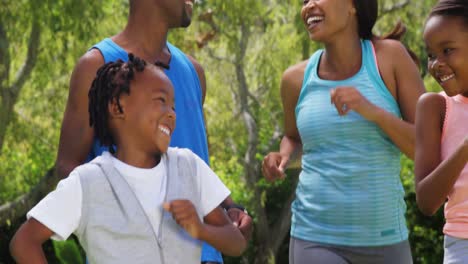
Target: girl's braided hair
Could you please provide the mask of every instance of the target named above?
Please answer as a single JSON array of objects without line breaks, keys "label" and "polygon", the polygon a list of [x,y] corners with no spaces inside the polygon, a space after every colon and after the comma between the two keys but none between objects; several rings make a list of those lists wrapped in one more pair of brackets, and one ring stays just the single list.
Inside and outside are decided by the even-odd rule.
[{"label": "girl's braided hair", "polygon": [[449,16],[458,17],[462,18],[466,26],[468,26],[468,1],[466,0],[440,0],[433,8],[430,13],[429,17],[440,15],[441,16]]}]

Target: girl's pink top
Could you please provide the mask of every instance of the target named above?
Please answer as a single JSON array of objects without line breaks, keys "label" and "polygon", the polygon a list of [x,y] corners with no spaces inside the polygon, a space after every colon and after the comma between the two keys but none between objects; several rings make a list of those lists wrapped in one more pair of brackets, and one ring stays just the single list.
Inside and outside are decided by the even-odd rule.
[{"label": "girl's pink top", "polygon": [[[468,98],[460,95],[449,97],[445,93],[441,93],[446,99],[446,111],[441,140],[441,156],[442,160],[449,158],[463,142],[468,135]],[[465,166],[448,196],[448,199],[445,205],[445,213],[446,223],[443,230],[444,234],[460,238],[464,238],[468,239],[468,165]]]}]

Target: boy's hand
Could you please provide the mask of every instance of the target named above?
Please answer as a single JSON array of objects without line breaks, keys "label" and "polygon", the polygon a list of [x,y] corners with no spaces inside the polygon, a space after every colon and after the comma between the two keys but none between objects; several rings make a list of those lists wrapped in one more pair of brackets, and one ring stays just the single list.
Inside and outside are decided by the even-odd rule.
[{"label": "boy's hand", "polygon": [[241,210],[237,208],[230,208],[227,212],[228,215],[231,220],[235,226],[239,228],[239,229],[243,235],[246,241],[250,241],[251,235],[253,231],[253,226],[252,219],[248,214]]},{"label": "boy's hand", "polygon": [[195,208],[191,201],[187,200],[174,200],[163,204],[164,209],[172,214],[174,220],[192,236],[193,238],[200,239],[200,234],[202,233],[203,225],[199,218]]}]

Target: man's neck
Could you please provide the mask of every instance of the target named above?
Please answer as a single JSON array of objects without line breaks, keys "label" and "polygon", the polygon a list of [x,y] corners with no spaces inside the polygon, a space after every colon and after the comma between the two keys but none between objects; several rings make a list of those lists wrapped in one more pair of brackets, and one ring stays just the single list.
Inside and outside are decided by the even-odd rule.
[{"label": "man's neck", "polygon": [[112,38],[113,41],[129,53],[132,53],[150,63],[154,63],[158,61],[169,65],[170,57],[170,53],[166,44],[169,27],[164,21],[160,20],[156,21],[155,19],[146,19],[143,17],[138,17],[132,18],[132,16],[124,30]]}]

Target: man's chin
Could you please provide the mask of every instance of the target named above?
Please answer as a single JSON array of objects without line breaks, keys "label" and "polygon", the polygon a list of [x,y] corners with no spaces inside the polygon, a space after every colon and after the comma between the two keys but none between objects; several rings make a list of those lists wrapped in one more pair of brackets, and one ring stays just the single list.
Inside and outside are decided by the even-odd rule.
[{"label": "man's chin", "polygon": [[186,28],[190,26],[191,24],[191,19],[189,18],[187,18],[183,20],[181,24],[181,27]]}]

